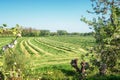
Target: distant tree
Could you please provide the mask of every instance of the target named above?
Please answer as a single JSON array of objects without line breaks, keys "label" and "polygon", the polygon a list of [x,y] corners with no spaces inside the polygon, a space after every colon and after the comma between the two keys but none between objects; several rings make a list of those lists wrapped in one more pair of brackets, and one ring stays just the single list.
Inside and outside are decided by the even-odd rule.
[{"label": "distant tree", "polygon": [[70,34],[72,35],[79,35],[81,34],[77,32],[73,32],[73,33]]},{"label": "distant tree", "polygon": [[86,36],[91,36],[95,33],[91,32],[86,32],[88,33],[84,33],[81,35]]},{"label": "distant tree", "polygon": [[48,30],[40,30],[40,36],[49,36],[50,35],[50,31]]},{"label": "distant tree", "polygon": [[65,30],[57,30],[57,34],[60,35],[67,35],[68,32]]},{"label": "distant tree", "polygon": [[27,36],[28,32],[26,28],[23,28],[22,31],[22,36]]},{"label": "distant tree", "polygon": [[32,33],[33,33],[33,36],[38,37],[40,33],[40,30],[38,30],[34,29]]},{"label": "distant tree", "polygon": [[84,17],[83,16],[81,20],[88,24],[88,25],[93,26],[92,28],[94,29],[95,33],[95,37],[97,44],[98,42],[98,47],[96,47],[96,52],[99,53],[102,64],[103,63],[107,64],[107,67],[111,68],[110,69],[114,68],[117,64],[117,63],[120,59],[120,44],[119,46],[120,40],[120,0],[91,0],[92,4],[93,11],[88,11],[88,13],[95,14],[99,17],[95,18],[92,19],[94,20],[88,20]]},{"label": "distant tree", "polygon": [[22,31],[22,36],[31,37],[35,37],[39,36],[40,32],[39,30],[31,28],[31,27],[27,28],[23,28]]},{"label": "distant tree", "polygon": [[50,36],[56,36],[57,34],[57,32],[52,32],[51,31]]}]

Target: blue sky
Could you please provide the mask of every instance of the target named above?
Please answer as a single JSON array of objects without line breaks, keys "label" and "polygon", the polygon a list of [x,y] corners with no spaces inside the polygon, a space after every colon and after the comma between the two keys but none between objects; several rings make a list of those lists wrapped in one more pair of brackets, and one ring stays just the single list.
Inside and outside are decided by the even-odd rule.
[{"label": "blue sky", "polygon": [[91,4],[90,0],[0,0],[0,25],[3,25],[1,24],[6,23],[9,27],[13,27],[17,24],[21,25],[25,27],[30,27],[38,29],[47,29],[53,32],[57,30],[67,30],[69,32],[88,32],[92,31],[90,30],[88,25],[80,21],[80,19],[82,15],[85,16],[90,19],[92,15],[89,14],[85,11],[91,9]]}]

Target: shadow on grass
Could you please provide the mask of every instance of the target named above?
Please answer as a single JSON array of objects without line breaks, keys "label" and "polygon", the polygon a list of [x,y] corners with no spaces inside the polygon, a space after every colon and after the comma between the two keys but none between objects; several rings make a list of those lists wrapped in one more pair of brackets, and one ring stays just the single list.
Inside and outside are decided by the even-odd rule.
[{"label": "shadow on grass", "polygon": [[[97,75],[91,76],[91,77],[86,77],[86,79],[85,80],[120,80],[120,75],[104,75],[104,76],[102,76],[97,74]],[[66,76],[73,76],[73,78],[74,80],[79,80],[80,75],[74,71],[72,71],[72,70],[60,69],[62,73],[63,72]],[[83,80],[84,80],[84,79]]]},{"label": "shadow on grass", "polygon": [[76,74],[76,72],[72,70],[60,69],[66,76],[72,76]]},{"label": "shadow on grass", "polygon": [[120,74],[119,76],[113,75],[108,75],[110,76],[106,75],[102,76],[98,75],[94,75],[96,76],[87,77],[87,80],[120,80]]}]

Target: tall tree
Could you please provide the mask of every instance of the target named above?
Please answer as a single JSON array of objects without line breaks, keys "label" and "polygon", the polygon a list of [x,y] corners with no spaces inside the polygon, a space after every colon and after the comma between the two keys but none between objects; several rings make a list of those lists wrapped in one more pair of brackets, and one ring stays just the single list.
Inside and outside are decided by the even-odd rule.
[{"label": "tall tree", "polygon": [[94,29],[96,42],[98,43],[98,46],[96,48],[97,53],[99,53],[101,62],[107,64],[107,66],[111,69],[115,67],[113,66],[116,66],[118,61],[120,60],[120,32],[120,5],[119,7],[120,3],[120,0],[91,0],[92,4],[93,11],[86,11],[89,13],[98,15],[97,16],[97,18],[93,18],[93,20],[88,20],[84,17],[81,18],[81,20],[90,25]]}]

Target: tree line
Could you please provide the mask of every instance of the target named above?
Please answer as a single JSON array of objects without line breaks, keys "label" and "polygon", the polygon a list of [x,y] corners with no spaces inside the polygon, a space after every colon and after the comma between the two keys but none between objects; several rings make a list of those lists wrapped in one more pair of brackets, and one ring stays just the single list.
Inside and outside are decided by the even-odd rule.
[{"label": "tree line", "polygon": [[93,32],[84,33],[74,32],[70,33],[65,30],[57,30],[56,32],[52,32],[49,30],[41,30],[29,27],[28,28],[24,28],[21,26],[17,24],[16,25],[15,27],[9,28],[8,29],[7,24],[2,24],[4,25],[0,26],[0,35],[1,37],[8,36],[14,36],[17,34],[15,33],[21,31],[21,35],[24,37],[32,37],[47,36],[59,36],[68,35],[73,36],[71,35],[84,36],[88,36],[93,35]]},{"label": "tree line", "polygon": [[76,32],[70,33],[65,30],[57,30],[56,32],[52,32],[49,30],[39,30],[31,28],[24,28],[22,32],[22,36],[26,36],[27,38],[27,36],[32,37],[47,36],[57,36],[70,35],[84,36],[88,36],[93,35],[93,32],[83,33]]}]

